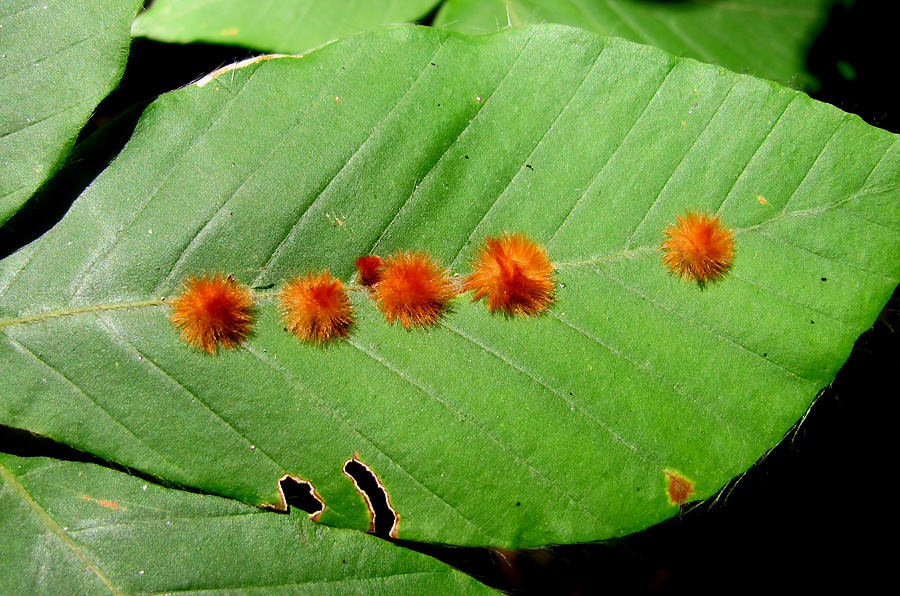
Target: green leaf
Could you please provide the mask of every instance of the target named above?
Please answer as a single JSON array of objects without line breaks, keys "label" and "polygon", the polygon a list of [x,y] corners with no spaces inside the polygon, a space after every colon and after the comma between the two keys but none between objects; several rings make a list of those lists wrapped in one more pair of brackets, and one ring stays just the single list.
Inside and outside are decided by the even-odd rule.
[{"label": "green leaf", "polygon": [[[309,480],[324,501],[323,523],[366,529],[368,507],[341,468],[354,455],[377,475],[399,517],[399,537],[448,543],[517,546],[594,540],[633,532],[677,513],[666,491],[673,470],[693,481],[694,498],[708,498],[779,441],[841,367],[858,335],[871,324],[900,278],[900,159],[897,137],[790,89],[634,44],[560,26],[544,26],[475,37],[416,27],[399,27],[338,42],[304,57],[253,59],[163,96],[147,109],[130,143],[45,237],[0,262],[0,424],[31,430],[174,482],[257,504],[281,505],[277,480],[287,473]],[[351,291],[357,320],[348,341],[310,347],[284,331],[274,294],[285,279],[321,267],[349,282],[357,255],[426,249],[461,276],[485,235],[522,230],[546,246],[556,266],[556,301],[545,316],[506,319],[461,295],[436,327],[409,331],[387,323],[360,286]],[[242,348],[211,355],[182,344],[161,298],[174,295],[187,275],[223,270],[258,290],[257,324]],[[658,249],[667,222],[689,209],[717,213],[736,235],[736,260],[727,277],[702,289],[667,272]]]},{"label": "green leaf", "polygon": [[732,70],[752,74],[800,89],[818,87],[817,80],[806,70],[806,56],[817,34],[823,29],[834,0],[733,0],[726,2],[695,0],[672,1],[656,0],[446,0],[435,20],[435,25],[470,34],[493,31],[503,27],[542,23],[560,23],[655,46],[677,55],[723,66]]},{"label": "green leaf", "polygon": [[142,36],[162,41],[185,43],[199,41],[247,46],[267,51],[286,53],[299,53],[339,38],[387,24],[407,22],[424,16],[437,4],[437,0],[394,0],[390,2],[350,0],[278,0],[266,2],[261,5],[243,0],[155,0],[150,8],[139,15],[134,22],[132,32],[134,36]]},{"label": "green leaf", "polygon": [[60,167],[73,145],[78,134],[101,99],[115,87],[123,71],[128,53],[130,23],[142,2],[138,0],[38,0],[5,1],[0,11],[0,111],[0,224],[4,223],[19,209],[41,184]]},{"label": "green leaf", "polygon": [[97,465],[42,458],[24,458],[0,453],[0,531],[4,537],[0,557],[0,582],[7,594],[182,594],[234,593],[239,594],[494,594],[498,593],[437,560],[358,532],[322,527],[297,511],[290,515],[267,512],[215,496],[200,495],[163,487]]}]

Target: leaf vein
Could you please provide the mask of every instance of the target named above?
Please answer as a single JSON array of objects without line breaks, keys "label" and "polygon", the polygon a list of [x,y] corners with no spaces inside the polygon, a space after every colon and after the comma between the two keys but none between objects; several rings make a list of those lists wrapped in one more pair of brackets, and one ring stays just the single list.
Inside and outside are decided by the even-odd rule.
[{"label": "leaf vein", "polygon": [[[572,400],[567,399],[564,392],[552,386],[527,370],[523,365],[519,365],[497,351],[492,349],[482,342],[466,334],[461,330],[446,323],[442,325],[460,336],[479,347],[484,352],[492,355],[513,368],[532,381],[543,387],[587,419],[596,424],[611,435],[613,439],[628,448],[643,460],[658,464],[658,460],[648,457],[642,451],[653,452],[631,443],[601,420],[593,416],[578,403]],[[622,355],[603,343],[599,342],[605,348],[611,351],[621,358]],[[571,325],[557,317],[553,317],[561,323],[574,329]],[[581,506],[581,502],[568,495],[571,501]],[[587,335],[577,329],[582,335]],[[593,519],[599,519],[592,514]]]},{"label": "leaf vein", "polygon": [[781,236],[771,233],[767,233],[763,227],[756,229],[757,233],[802,251],[833,262],[839,263],[851,268],[886,280],[895,284],[899,281],[883,273],[870,270],[846,261],[840,261],[790,241]]},{"label": "leaf vein", "polygon": [[594,58],[592,66],[586,71],[584,76],[573,92],[533,147],[522,164],[505,186],[484,212],[478,222],[473,226],[472,231],[468,237],[458,249],[450,267],[452,268],[458,265],[459,259],[466,245],[470,244],[484,221],[494,209],[523,171],[527,170],[526,165],[543,144],[549,133],[571,106],[575,97],[580,93],[587,81],[597,68],[600,57],[606,48],[605,44]]},{"label": "leaf vein", "polygon": [[[284,234],[278,244],[272,252],[261,269],[264,273],[282,252],[288,241],[293,235],[295,231],[311,208],[315,205],[323,193],[327,191],[367,145],[376,137],[389,118],[394,114],[402,102],[411,92],[412,92],[428,69],[423,66],[414,80],[388,111],[371,130],[365,140],[357,147],[353,153],[344,163],[335,175],[330,178],[325,185],[318,193],[316,199],[306,207],[294,223]],[[437,57],[445,46],[442,42],[426,63],[431,62]],[[254,285],[259,285],[262,274],[254,281]]]},{"label": "leaf vein", "polygon": [[[52,57],[63,54],[76,47],[84,43],[100,36],[112,29],[120,27],[121,23],[114,23],[98,30],[91,29],[92,33],[78,40],[72,42],[40,57],[23,68],[11,71],[0,78],[0,82],[15,75],[26,71]],[[78,59],[84,59],[81,55]]]},{"label": "leaf vein", "polygon": [[779,368],[789,375],[811,384],[816,384],[812,379],[808,379],[791,370],[784,366],[777,363],[770,359],[764,357],[760,354],[724,334],[697,320],[689,317],[669,306],[653,299],[638,290],[638,289],[628,285],[618,278],[606,272],[601,272],[604,276],[617,283],[625,289],[646,301],[686,321],[696,328],[702,329],[730,344],[755,356],[769,365]]},{"label": "leaf vein", "polygon": [[377,248],[397,219],[405,210],[411,201],[418,193],[418,188],[435,172],[435,168],[442,163],[449,151],[455,147],[458,142],[480,116],[485,107],[491,102],[494,96],[502,87],[512,71],[514,70],[525,51],[530,45],[533,35],[530,35],[522,47],[507,71],[492,92],[490,97],[482,103],[475,115],[466,124],[451,143],[447,146],[438,159],[432,163],[428,171],[399,208],[393,218],[388,223],[380,236],[372,246],[370,253],[374,253]]},{"label": "leaf vein", "polygon": [[635,226],[624,245],[624,249],[627,250],[631,248],[631,243],[641,228],[648,220],[650,215],[658,205],[675,175],[683,165],[686,159],[698,142],[708,131],[713,121],[719,113],[722,107],[726,102],[738,79],[733,79],[732,83],[725,95],[710,118],[688,147],[683,153],[678,163],[672,170],[662,187],[658,192],[654,200],[639,223]]},{"label": "leaf vein", "polygon": [[178,466],[174,464],[153,446],[147,443],[136,433],[132,430],[120,420],[111,415],[108,410],[101,405],[97,400],[59,370],[51,365],[22,343],[6,333],[7,339],[20,349],[16,349],[20,353],[26,352],[35,361],[48,370],[89,401],[109,419],[119,426],[151,452],[156,454],[160,459],[176,470],[184,475],[184,471]]},{"label": "leaf vein", "polygon": [[20,126],[14,129],[5,130],[0,137],[0,139],[6,139],[41,123],[54,118],[69,111],[70,110],[88,102],[93,102],[96,98],[95,94],[81,99],[73,103],[59,109],[49,114],[44,115],[39,118],[30,120],[24,123]]},{"label": "leaf vein", "polygon": [[813,162],[806,171],[803,177],[797,185],[792,193],[782,207],[779,214],[783,214],[787,211],[789,206],[814,169],[827,148],[840,130],[847,122],[846,116],[839,121],[838,125],[822,146]]},{"label": "leaf vein", "polygon": [[495,537],[490,535],[482,528],[474,522],[411,474],[388,454],[383,448],[376,444],[374,440],[367,436],[347,419],[343,417],[323,399],[290,374],[285,368],[269,360],[247,344],[246,349],[263,363],[281,375],[291,385],[302,391],[316,401],[320,408],[330,413],[332,417],[359,437],[372,448],[382,455],[404,474],[444,504],[464,521],[476,529],[478,533],[493,540],[499,540]]},{"label": "leaf vein", "polygon": [[222,423],[242,439],[245,443],[253,448],[267,459],[282,472],[286,471],[283,466],[236,428],[234,424],[217,412],[196,393],[190,390],[166,370],[161,367],[152,359],[133,345],[122,333],[111,320],[97,313],[97,317],[108,331],[108,335],[112,335],[122,347],[138,356],[142,362],[146,362],[151,368],[159,373],[205,409],[216,419]]},{"label": "leaf vein", "polygon": [[735,178],[731,186],[716,211],[717,214],[720,214],[725,205],[734,192],[735,188],[742,179],[750,166],[755,160],[777,126],[798,96],[795,93],[782,109],[778,117],[774,119],[771,126],[761,140],[757,148],[744,165],[741,170]]},{"label": "leaf vein", "polygon": [[771,288],[753,282],[732,272],[729,274],[743,283],[770,295],[777,297],[803,309],[810,311],[835,322],[852,333],[851,325],[847,322],[810,305],[799,302],[794,298],[785,294],[777,292]]},{"label": "leaf vein", "polygon": [[85,267],[83,272],[73,284],[72,299],[76,298],[86,287],[86,281],[96,268],[99,263],[107,256],[123,237],[125,233],[132,228],[140,216],[148,207],[156,195],[172,175],[190,150],[202,140],[209,131],[224,115],[227,109],[233,105],[246,88],[249,77],[243,81],[240,89],[231,95],[226,103],[216,114],[210,123],[201,131],[185,146],[179,151],[180,155],[177,159],[172,159],[171,164],[168,169],[155,186],[149,193],[144,201],[135,210],[129,220],[120,227],[115,235],[103,250],[97,252],[89,264]]},{"label": "leaf vein", "polygon": [[329,580],[312,580],[273,584],[264,584],[235,587],[208,587],[158,592],[147,596],[164,596],[172,594],[222,593],[235,592],[235,594],[245,594],[248,588],[264,588],[268,589],[295,586],[307,586],[374,582],[387,583],[383,580],[389,580],[414,576],[433,576],[438,577],[452,573],[453,569],[449,568],[442,570],[407,572],[365,577],[342,578]]},{"label": "leaf vein", "polygon": [[[267,155],[263,158],[258,160],[253,168],[247,172],[243,179],[227,199],[220,204],[218,208],[191,238],[180,252],[179,256],[169,268],[167,273],[160,279],[154,291],[159,291],[170,281],[181,264],[185,261],[193,246],[204,234],[214,220],[223,213],[231,202],[236,197],[249,181],[255,178],[259,171],[279,148],[283,147],[292,134],[303,122],[303,118],[312,106],[312,102],[306,106],[306,110],[300,112],[297,118],[288,129],[286,133],[282,134],[278,143],[273,144]],[[336,79],[339,73],[335,73],[328,85],[323,85],[324,91],[320,94],[319,99],[328,94],[330,83]],[[252,286],[258,285],[259,276]]]},{"label": "leaf vein", "polygon": [[[421,383],[391,364],[383,358],[371,353],[355,342],[351,342],[358,349],[430,398],[467,421],[478,429],[515,460],[531,470],[533,474],[542,478],[549,485],[557,488],[574,504],[584,511],[596,521],[599,519],[596,515],[556,482],[552,481],[544,472],[538,469],[528,461],[527,457],[521,456],[468,415],[463,413],[462,410],[438,396],[436,392],[427,388]],[[526,375],[525,371],[496,353],[492,354]],[[457,331],[451,327],[443,325],[447,328],[455,332]]]},{"label": "leaf vein", "polygon": [[619,144],[613,152],[595,174],[583,193],[574,201],[570,210],[550,237],[547,243],[548,247],[552,244],[559,231],[565,227],[574,213],[594,188],[609,165],[631,136],[640,121],[645,115],[654,101],[658,96],[665,83],[680,60],[674,59],[665,74],[658,84],[657,88],[648,100],[641,112],[636,118]]},{"label": "leaf vein", "polygon": [[[671,389],[676,393],[704,410],[714,418],[718,419],[734,435],[735,429],[733,424],[714,411],[694,396],[687,393],[676,384],[666,378],[661,372],[648,365],[640,363],[632,357],[590,332],[571,321],[553,313],[549,314],[561,323],[569,327],[585,337],[595,342],[617,357],[627,362],[636,369],[643,371],[647,374],[665,384],[666,387]],[[653,453],[651,449],[644,448],[648,453]],[[655,461],[651,459],[645,457],[645,461]]]}]

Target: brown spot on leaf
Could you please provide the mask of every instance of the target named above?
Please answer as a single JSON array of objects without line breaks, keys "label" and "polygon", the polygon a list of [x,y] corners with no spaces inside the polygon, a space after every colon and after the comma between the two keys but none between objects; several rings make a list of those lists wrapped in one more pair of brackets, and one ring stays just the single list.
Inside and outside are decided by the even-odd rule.
[{"label": "brown spot on leaf", "polygon": [[666,490],[670,504],[676,505],[680,505],[686,502],[690,496],[695,493],[693,482],[675,470],[663,470],[667,480],[667,486]]}]

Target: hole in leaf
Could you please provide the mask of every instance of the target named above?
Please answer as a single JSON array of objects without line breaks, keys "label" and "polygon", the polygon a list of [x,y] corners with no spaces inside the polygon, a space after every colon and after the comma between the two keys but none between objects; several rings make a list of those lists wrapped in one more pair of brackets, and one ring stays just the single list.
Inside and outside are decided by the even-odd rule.
[{"label": "hole in leaf", "polygon": [[279,479],[279,490],[282,496],[282,501],[288,505],[302,510],[309,514],[314,521],[325,507],[324,502],[316,492],[312,484],[298,477],[289,475],[286,475]]},{"label": "hole in leaf", "polygon": [[391,506],[387,492],[373,471],[365,464],[354,457],[344,462],[343,471],[354,483],[358,492],[363,496],[368,506],[371,518],[369,531],[374,532],[377,536],[396,538],[399,516]]}]

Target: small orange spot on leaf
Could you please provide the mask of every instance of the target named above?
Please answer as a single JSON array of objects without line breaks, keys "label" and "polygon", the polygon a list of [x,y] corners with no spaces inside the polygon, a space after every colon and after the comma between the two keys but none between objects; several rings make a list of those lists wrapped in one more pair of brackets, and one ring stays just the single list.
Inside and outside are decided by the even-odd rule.
[{"label": "small orange spot on leaf", "polygon": [[666,490],[670,504],[676,505],[680,505],[686,502],[690,496],[695,493],[693,482],[678,472],[673,470],[663,470],[667,480],[667,486]]},{"label": "small orange spot on leaf", "polygon": [[85,500],[89,500],[94,501],[101,506],[113,509],[120,509],[124,511],[128,509],[123,506],[118,504],[117,502],[105,499],[95,499],[86,494],[81,497]]},{"label": "small orange spot on leaf", "polygon": [[758,201],[762,204],[767,204],[767,201],[762,195],[758,195],[757,197]]},{"label": "small orange spot on leaf", "polygon": [[118,504],[114,501],[103,499],[97,499],[97,503],[102,506],[114,509],[119,509],[126,510],[127,508]]},{"label": "small orange spot on leaf", "polygon": [[219,32],[219,34],[225,36],[230,36],[235,35],[239,33],[239,28],[235,27],[231,28],[224,29]]}]

